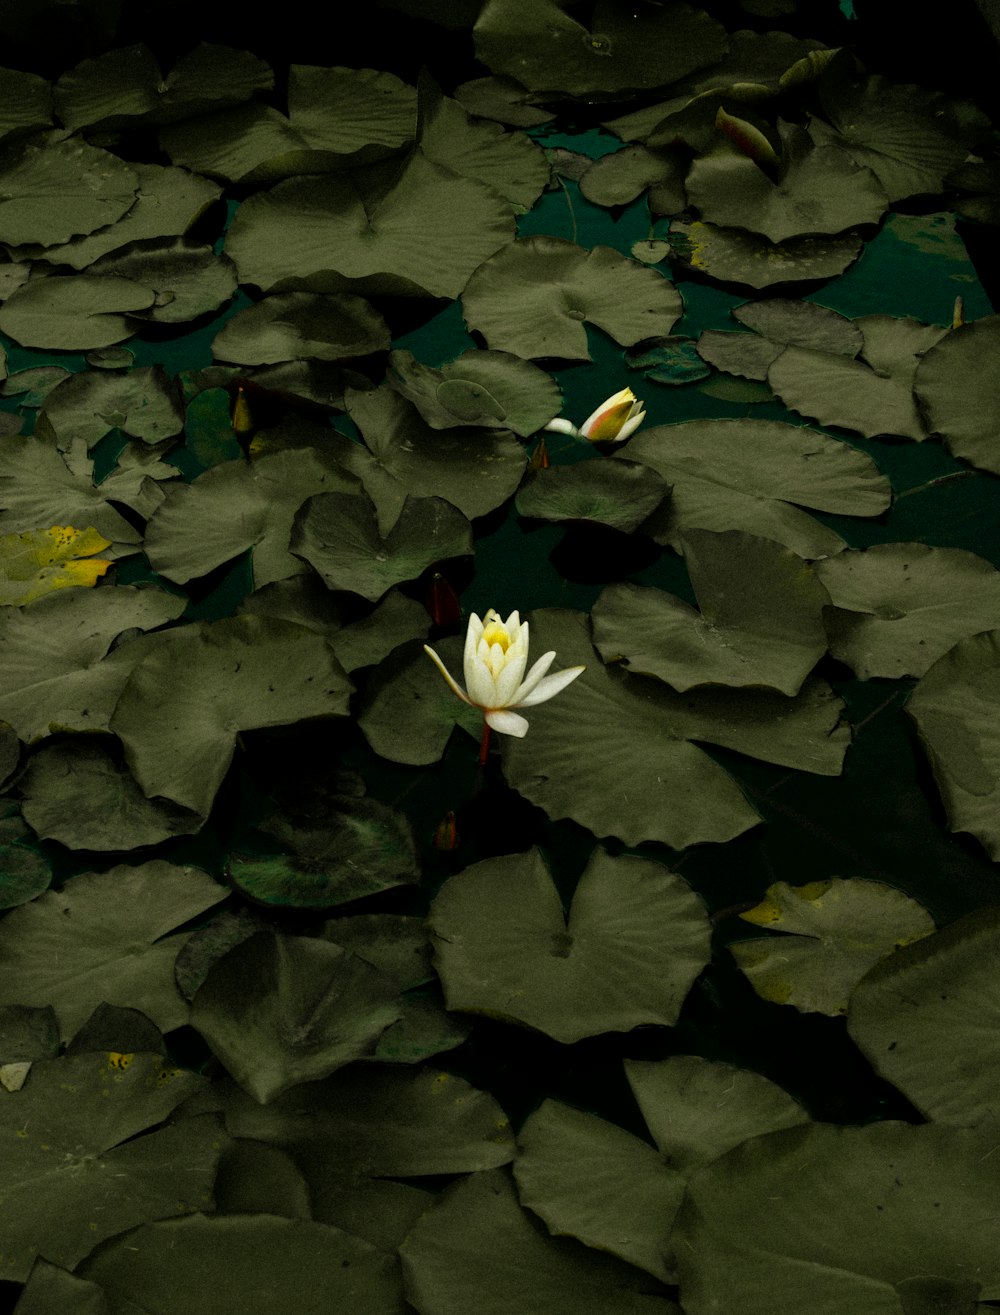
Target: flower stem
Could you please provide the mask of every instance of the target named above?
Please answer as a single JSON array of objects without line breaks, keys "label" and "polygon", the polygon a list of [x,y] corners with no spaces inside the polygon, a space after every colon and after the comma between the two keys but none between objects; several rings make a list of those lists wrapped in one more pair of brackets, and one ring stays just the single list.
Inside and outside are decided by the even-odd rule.
[{"label": "flower stem", "polygon": [[490,726],[484,717],[478,762],[480,767],[484,767],[487,763],[488,759],[490,740]]}]

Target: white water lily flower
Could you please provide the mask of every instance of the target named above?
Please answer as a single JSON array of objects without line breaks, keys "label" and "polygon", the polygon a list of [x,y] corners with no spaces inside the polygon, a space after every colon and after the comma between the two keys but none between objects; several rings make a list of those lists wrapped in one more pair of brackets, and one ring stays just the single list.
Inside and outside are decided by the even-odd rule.
[{"label": "white water lily flower", "polygon": [[572,682],[586,667],[580,666],[569,668],[550,676],[546,674],[556,655],[552,650],[539,658],[525,676],[528,654],[529,628],[527,622],[522,623],[516,610],[504,622],[495,610],[490,609],[482,620],[474,613],[469,620],[463,660],[465,690],[456,682],[433,649],[425,645],[424,650],[433,660],[453,692],[465,702],[482,710],[486,724],[494,730],[520,738],[528,732],[528,721],[512,709],[536,705],[549,700]]},{"label": "white water lily flower", "polygon": [[594,442],[622,442],[632,434],[642,423],[645,417],[644,404],[637,399],[630,388],[624,388],[604,401],[579,428],[563,418],[554,419],[544,426],[548,430],[586,438]]}]

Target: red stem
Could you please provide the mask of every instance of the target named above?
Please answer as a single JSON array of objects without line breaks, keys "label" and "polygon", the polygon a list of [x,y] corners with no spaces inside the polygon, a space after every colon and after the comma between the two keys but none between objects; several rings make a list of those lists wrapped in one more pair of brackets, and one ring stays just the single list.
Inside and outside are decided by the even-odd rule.
[{"label": "red stem", "polygon": [[480,744],[479,757],[478,761],[480,767],[484,767],[487,763],[488,759],[490,740],[490,727],[484,716],[482,734]]}]

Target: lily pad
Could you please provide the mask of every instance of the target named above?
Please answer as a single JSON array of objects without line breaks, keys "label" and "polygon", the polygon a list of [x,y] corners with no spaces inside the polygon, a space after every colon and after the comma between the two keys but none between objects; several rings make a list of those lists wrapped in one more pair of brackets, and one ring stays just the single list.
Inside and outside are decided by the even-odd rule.
[{"label": "lily pad", "polygon": [[4,201],[0,223],[0,241],[16,246],[22,243],[57,244],[115,222],[134,204],[138,185],[138,174],[128,165],[110,153],[54,131],[3,147]]},{"label": "lily pad", "polygon": [[198,831],[205,819],[164,799],[147,799],[129,773],[102,740],[88,737],[44,746],[34,754],[19,782],[24,816],[39,837],[58,841],[69,849],[120,852],[157,844],[171,837]]},{"label": "lily pad", "polygon": [[92,450],[107,433],[116,428],[149,444],[158,443],[179,433],[184,426],[184,415],[178,391],[161,366],[132,369],[120,374],[101,370],[84,371],[70,375],[47,395],[35,432],[54,436],[59,447],[65,451],[81,439]]},{"label": "lily pad", "polygon": [[828,611],[826,621],[831,654],[851,667],[860,678],[913,676],[920,677],[959,640],[1000,625],[1000,573],[985,559],[960,549],[935,547],[920,543],[874,545],[863,551],[848,551],[817,565],[817,571],[834,607]]},{"label": "lily pad", "polygon": [[539,850],[483,860],[446,881],[433,902],[428,920],[447,1008],[515,1022],[539,1030],[565,1045],[607,1031],[627,1031],[644,1024],[674,1025],[691,984],[708,961],[710,932],[704,905],[683,881],[657,862],[631,857],[615,858],[596,850],[576,889],[568,918]]},{"label": "lily pad", "polygon": [[1000,1010],[994,963],[1000,950],[1000,918],[995,908],[982,908],[962,918],[936,934],[904,948],[877,964],[858,985],[852,996],[848,1024],[850,1033],[880,1075],[897,1086],[928,1118],[939,1124],[994,1127],[1000,1114],[1000,1049],[995,1021]]},{"label": "lily pad", "polygon": [[269,106],[253,103],[164,128],[160,134],[161,145],[175,163],[234,182],[250,183],[269,182],[299,174],[319,174],[376,161],[401,150],[415,135],[416,91],[391,73],[365,68],[328,68],[292,64],[288,74],[288,116]]},{"label": "lily pad", "polygon": [[[240,280],[271,292],[299,290],[455,297],[461,292],[474,269],[513,238],[513,215],[507,203],[482,183],[458,177],[415,152],[397,178],[388,180],[384,170],[359,171],[347,177],[292,178],[243,202],[229,227],[225,250],[239,270]],[[448,215],[449,240],[441,242],[441,216]]]},{"label": "lily pad", "polygon": [[0,72],[0,140],[10,136],[19,135],[27,129],[48,128],[52,122],[52,89],[48,80],[36,74],[4,67]]},{"label": "lily pad", "polygon": [[188,1022],[188,1007],[174,984],[173,962],[187,935],[174,929],[223,900],[227,891],[203,871],[157,860],[136,867],[120,866],[105,872],[76,875],[59,891],[48,891],[32,902],[8,912],[0,923],[0,1001],[38,1006],[51,1005],[56,1009],[63,1039],[70,1038],[101,1002],[139,1008],[165,1032]]},{"label": "lily pad", "polygon": [[[97,1243],[146,1221],[208,1209],[219,1150],[226,1139],[217,1119],[209,1115],[148,1132],[203,1083],[195,1074],[167,1067],[159,1054],[91,1053],[35,1062],[28,1084],[19,1092],[4,1094],[0,1127],[4,1150],[0,1175],[6,1272],[11,1279],[25,1280],[38,1253],[66,1267],[74,1267]],[[114,1193],[106,1190],[109,1176],[115,1183]]]},{"label": "lily pad", "polygon": [[147,796],[161,795],[206,817],[232,759],[239,731],[289,724],[310,717],[345,715],[352,686],[322,637],[295,623],[264,617],[242,616],[195,623],[150,637],[140,661],[132,668],[109,725],[124,743],[128,765]]},{"label": "lily pad", "polygon": [[639,144],[605,155],[591,163],[580,180],[580,190],[584,197],[594,204],[610,207],[628,204],[648,188],[651,211],[656,214],[672,214],[683,210],[687,203],[684,181],[688,162],[682,156],[658,153]]},{"label": "lily pad", "polygon": [[840,552],[846,542],[802,510],[803,506],[842,515],[877,516],[888,507],[892,496],[889,482],[868,455],[815,430],[775,421],[747,420],[697,420],[643,430],[629,442],[628,459],[649,465],[673,486],[669,520],[663,532],[653,534],[660,541],[679,547],[681,533],[693,528],[720,531],[736,529],[780,542],[801,556],[820,559]]},{"label": "lily pad", "polygon": [[721,147],[692,161],[686,180],[687,195],[707,224],[747,230],[777,244],[808,237],[836,235],[866,224],[878,223],[887,208],[887,197],[872,172],[836,146],[815,146],[803,127],[780,120],[778,126],[782,147],[775,178],[737,147]]},{"label": "lily pad", "polygon": [[536,472],[528,478],[516,496],[515,505],[520,515],[554,521],[588,521],[606,525],[625,533],[633,533],[670,495],[669,485],[649,466],[624,460],[609,462],[597,458]]},{"label": "lily pad", "polygon": [[76,351],[88,350],[120,342],[135,333],[135,326],[124,312],[145,310],[154,303],[155,294],[151,289],[126,279],[106,278],[84,274],[71,277],[54,275],[30,281],[17,290],[0,307],[0,330],[24,347]]},{"label": "lily pad", "polygon": [[262,1105],[301,1083],[321,1079],[366,1053],[385,1029],[400,1017],[395,983],[365,961],[334,944],[309,938],[277,935],[265,930],[236,946],[212,967],[193,1000],[191,1022],[235,1079]]},{"label": "lily pad", "polygon": [[564,239],[540,235],[517,240],[481,265],[469,280],[461,301],[468,327],[483,334],[491,348],[508,351],[523,357],[556,357],[581,360],[591,360],[584,320],[594,325],[621,344],[630,345],[650,337],[668,334],[684,308],[679,292],[659,272],[629,260],[609,247],[597,246],[588,251]]},{"label": "lily pad", "polygon": [[390,385],[417,408],[427,424],[436,429],[475,425],[491,428],[507,428],[523,437],[529,437],[557,415],[561,406],[561,391],[550,375],[512,353],[484,350],[470,350],[438,369],[421,364],[409,351],[397,350],[390,354],[387,378]]},{"label": "lily pad", "polygon": [[93,587],[112,563],[109,559],[94,558],[94,554],[111,546],[109,541],[92,528],[81,531],[68,526],[55,526],[20,534],[0,536],[0,605],[21,605],[29,603],[58,589],[70,587]]},{"label": "lily pad", "polygon": [[666,85],[723,57],[728,45],[723,27],[704,12],[684,3],[672,3],[668,8],[625,12],[607,0],[595,3],[589,27],[572,18],[558,0],[491,0],[483,8],[475,24],[476,57],[494,73],[513,77],[534,92],[560,92],[575,96],[652,88]]},{"label": "lily pad", "polygon": [[450,503],[436,497],[405,497],[398,519],[386,535],[379,533],[375,506],[366,494],[322,493],[309,498],[297,514],[289,549],[311,565],[331,589],[349,590],[375,602],[394,585],[417,578],[433,563],[473,553],[471,527],[465,516]]},{"label": "lily pad", "polygon": [[[12,908],[26,903],[44,892],[51,882],[52,874],[48,861],[31,845],[32,833],[13,809],[9,809],[0,819],[0,909]],[[6,1053],[5,1046],[7,1035],[3,1023],[3,1014],[0,1010],[0,1064],[16,1057]]]},{"label": "lily pad", "polygon": [[790,1004],[804,1012],[818,1012],[834,1016],[846,1014],[850,993],[870,967],[898,947],[929,935],[936,929],[933,920],[923,907],[897,889],[878,882],[840,878],[793,887],[783,881],[770,886],[762,903],[740,916],[746,921],[787,934],[778,937],[754,938],[731,942],[728,948],[760,997],[778,1004]]},{"label": "lily pad", "polygon": [[[656,338],[627,351],[624,356],[628,369],[642,370],[647,378],[658,383],[674,386],[685,385],[708,377],[711,372],[699,355],[695,340],[678,335],[669,335]],[[667,244],[662,244],[666,249],[654,253],[657,261],[668,254]],[[641,256],[633,247],[633,254],[641,260]]]},{"label": "lily pad", "polygon": [[247,365],[260,365],[301,358],[333,360],[366,355],[390,347],[390,332],[382,316],[362,298],[346,294],[321,294],[298,292],[268,297],[228,319],[213,341],[213,356]]},{"label": "lily pad", "polygon": [[734,228],[721,227],[699,220],[674,219],[670,224],[669,237],[674,257],[682,264],[722,282],[747,285],[755,289],[767,288],[787,282],[800,282],[829,279],[844,272],[861,253],[863,242],[860,236],[851,232],[828,236],[795,236],[781,243],[773,243],[763,236]]},{"label": "lily pad", "polygon": [[164,76],[152,51],[143,44],[108,51],[63,74],[55,88],[56,109],[63,123],[71,130],[87,127],[130,127],[143,122],[163,123],[176,118],[194,117],[227,104],[238,103],[259,90],[266,91],[274,85],[271,70],[265,62],[248,51],[202,42],[178,61],[170,73]]},{"label": "lily pad", "polygon": [[395,982],[399,990],[406,990],[430,982],[435,975],[431,965],[431,947],[424,920],[419,917],[394,914],[357,915],[332,918],[325,923],[323,929],[324,938],[366,960]]},{"label": "lily pad", "polygon": [[683,552],[700,611],[660,590],[629,584],[612,585],[605,589],[592,610],[595,645],[606,662],[625,660],[631,670],[654,675],[681,691],[701,685],[752,686],[776,689],[787,695],[797,694],[809,672],[827,649],[822,617],[828,594],[812,570],[794,552],[772,541],[738,531],[689,530],[682,535]]},{"label": "lily pad", "polygon": [[236,272],[232,262],[206,245],[199,245],[182,237],[131,243],[127,250],[115,250],[97,260],[89,267],[91,274],[129,280],[154,290],[155,298],[152,306],[135,312],[137,319],[167,324],[184,323],[220,309],[230,300],[236,290]]},{"label": "lily pad", "polygon": [[929,431],[941,434],[951,452],[980,468],[1000,475],[1000,446],[997,441],[998,420],[995,390],[991,386],[991,373],[1000,345],[1000,316],[989,316],[949,332],[927,350],[916,366],[913,387]]},{"label": "lily pad", "polygon": [[510,1311],[543,1310],[549,1315],[679,1315],[679,1308],[656,1289],[650,1277],[615,1258],[570,1239],[549,1237],[542,1224],[519,1205],[516,1190],[505,1172],[477,1173],[451,1187],[416,1223],[400,1247],[407,1297],[416,1310],[432,1315],[465,1315],[472,1308],[484,1315],[509,1315]]},{"label": "lily pad", "polygon": [[929,668],[912,694],[906,709],[914,722],[933,771],[953,831],[967,831],[976,837],[994,860],[1000,859],[1000,656],[1000,628],[963,639]]}]

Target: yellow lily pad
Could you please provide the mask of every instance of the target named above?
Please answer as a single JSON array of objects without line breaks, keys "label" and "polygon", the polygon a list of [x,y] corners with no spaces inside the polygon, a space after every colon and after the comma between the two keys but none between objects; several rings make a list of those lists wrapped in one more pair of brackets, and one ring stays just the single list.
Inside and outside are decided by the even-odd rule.
[{"label": "yellow lily pad", "polygon": [[111,560],[93,557],[112,543],[92,527],[81,530],[68,526],[54,526],[0,537],[0,605],[24,605],[57,589],[73,586],[93,587],[111,564]]}]

